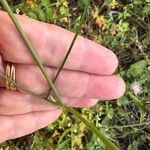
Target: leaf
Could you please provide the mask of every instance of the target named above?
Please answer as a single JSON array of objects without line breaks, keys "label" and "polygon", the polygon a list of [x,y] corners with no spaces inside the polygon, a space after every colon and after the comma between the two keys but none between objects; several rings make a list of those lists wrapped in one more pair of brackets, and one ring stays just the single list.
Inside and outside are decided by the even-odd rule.
[{"label": "leaf", "polygon": [[70,141],[70,139],[68,139],[64,141],[58,145],[56,146],[58,146],[57,149],[58,150],[67,149],[67,145],[70,145],[68,144]]},{"label": "leaf", "polygon": [[61,15],[65,15],[65,17],[68,13],[68,10],[65,6],[61,6],[60,9],[60,13]]},{"label": "leaf", "polygon": [[139,142],[135,141],[133,143],[128,146],[127,150],[138,150],[138,143]]},{"label": "leaf", "polygon": [[144,72],[145,68],[148,64],[146,60],[142,60],[138,62],[137,62],[130,66],[129,70],[127,72],[127,76],[130,77],[130,76],[135,77],[140,77]]},{"label": "leaf", "polygon": [[48,20],[52,18],[53,16],[53,12],[52,7],[46,7],[45,14],[46,12],[46,16]]},{"label": "leaf", "polygon": [[81,9],[84,9],[87,4],[89,3],[89,0],[78,0],[78,4]]},{"label": "leaf", "polygon": [[148,3],[150,3],[150,0],[144,0]]},{"label": "leaf", "polygon": [[49,7],[50,5],[50,0],[41,0],[42,6]]},{"label": "leaf", "polygon": [[44,11],[39,11],[39,12],[38,16],[39,20],[44,21],[48,20],[46,19],[46,15],[45,15]]},{"label": "leaf", "polygon": [[108,109],[107,114],[108,118],[112,119],[112,118],[114,114],[114,109],[113,108],[109,108],[109,111]]},{"label": "leaf", "polygon": [[35,13],[31,12],[30,13],[29,11],[28,16],[34,19],[37,19],[38,17]]},{"label": "leaf", "polygon": [[129,102],[127,97],[125,96],[123,96],[117,100],[117,105],[120,106],[127,105]]},{"label": "leaf", "polygon": [[144,75],[143,79],[144,77],[146,81],[150,82],[150,70],[148,70]]}]

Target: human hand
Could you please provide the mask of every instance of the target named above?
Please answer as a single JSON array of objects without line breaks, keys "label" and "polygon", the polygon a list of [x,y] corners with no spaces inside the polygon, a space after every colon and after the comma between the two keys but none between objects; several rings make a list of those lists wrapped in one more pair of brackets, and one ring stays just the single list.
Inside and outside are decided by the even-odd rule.
[{"label": "human hand", "polygon": [[[74,45],[71,53],[60,75],[55,84],[61,96],[64,103],[73,107],[89,107],[95,105],[98,99],[103,100],[109,100],[118,98],[123,95],[125,88],[125,83],[119,76],[112,75],[118,66],[118,60],[113,52],[98,44],[82,37],[78,36],[77,40]],[[30,133],[44,127],[58,118],[61,113],[60,109],[52,105],[48,102],[34,97],[24,93],[22,90],[15,91],[5,90],[5,81],[0,77],[0,125],[1,123],[0,132],[0,142],[10,139],[16,138]],[[5,72],[2,64],[3,60],[17,64],[16,65],[16,81],[37,94],[47,94],[48,90],[48,86],[47,83],[24,43],[18,33],[15,27],[5,12],[0,11],[0,48],[1,56],[0,71]],[[74,34],[57,26],[48,24],[33,20],[23,16],[17,16],[18,20],[37,51],[43,64],[46,68],[47,72],[51,78],[53,78],[57,70],[56,68],[61,62],[66,51],[70,45],[73,38]]]}]

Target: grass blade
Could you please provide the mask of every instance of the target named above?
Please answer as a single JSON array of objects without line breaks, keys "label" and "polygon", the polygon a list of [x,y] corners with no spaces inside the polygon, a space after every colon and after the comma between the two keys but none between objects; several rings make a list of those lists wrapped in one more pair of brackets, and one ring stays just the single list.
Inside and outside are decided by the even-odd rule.
[{"label": "grass blade", "polygon": [[[62,62],[58,68],[59,69],[56,74],[53,80],[53,83],[55,83],[57,79],[60,74],[60,73],[62,70],[66,62],[68,57],[69,57],[69,53],[70,54],[74,44],[81,30],[82,26],[83,25],[85,21],[85,17],[87,13],[88,9],[90,3],[88,1],[85,7],[84,11],[81,17],[80,24],[79,22],[79,27],[78,27],[74,37],[71,43],[69,48],[66,53]],[[47,96],[49,96],[51,91],[51,89],[50,89]]]},{"label": "grass blade", "polygon": [[76,33],[75,34],[75,35],[67,52],[63,60],[61,65],[60,66],[58,71],[53,81],[53,84],[55,82],[58,77],[60,73],[63,68],[63,67],[65,64],[67,60],[67,58],[68,58],[70,53],[77,38],[77,37],[79,34],[81,30],[82,26],[83,25],[85,20],[84,20],[88,10],[89,4],[89,2],[86,6],[82,15],[80,23]]}]

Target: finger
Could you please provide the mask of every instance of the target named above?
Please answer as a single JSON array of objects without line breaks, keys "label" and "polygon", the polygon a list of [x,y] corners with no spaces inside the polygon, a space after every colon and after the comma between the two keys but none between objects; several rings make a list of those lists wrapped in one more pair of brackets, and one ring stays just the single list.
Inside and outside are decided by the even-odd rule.
[{"label": "finger", "polygon": [[[1,88],[0,91],[0,115],[18,115],[32,112],[43,111],[48,111],[58,109],[57,107],[52,105],[47,101],[42,99],[38,99],[38,98],[33,96],[18,92],[19,91],[12,91],[6,90]],[[99,100],[93,99],[72,99],[64,98],[62,99],[65,104],[69,106],[76,107],[89,107],[94,106],[97,102]]]},{"label": "finger", "polygon": [[98,101],[98,99],[89,99],[85,98],[79,99],[70,99],[66,97],[63,97],[62,99],[65,105],[66,104],[68,106],[70,106],[76,108],[88,108],[94,106]]},{"label": "finger", "polygon": [[17,138],[26,135],[35,131],[46,126],[50,123],[51,123],[57,119],[60,115],[61,114],[61,110],[59,109],[55,109],[57,110],[46,111],[38,112],[34,112],[22,115],[10,116],[0,116],[0,121],[1,125],[0,130],[0,142],[6,141],[7,140]]},{"label": "finger", "polygon": [[31,112],[40,111],[48,111],[58,109],[56,106],[51,105],[48,101],[41,99],[38,98],[33,96],[18,92],[19,91],[12,91],[6,90],[1,88],[0,91],[0,115],[16,115],[23,114]]},{"label": "finger", "polygon": [[88,74],[81,73],[77,72],[63,71],[61,75],[56,82],[56,86],[60,94],[65,97],[72,98],[85,98],[105,100],[109,100],[116,99],[120,97],[124,94],[125,90],[125,84],[122,78],[118,76],[113,75],[109,76],[100,76]]},{"label": "finger", "polygon": [[[61,96],[66,97],[73,99],[80,98],[88,98],[109,99],[107,100],[119,98],[121,96],[122,96],[125,90],[125,84],[123,80],[119,77],[114,75],[106,76],[101,76],[89,74],[81,72],[65,70],[63,70],[57,80],[55,84]],[[36,93],[41,94],[48,92],[48,87],[47,83],[42,74],[37,66],[33,65],[17,65],[16,68],[16,78],[17,82]],[[49,76],[54,76],[55,69],[54,68],[46,67],[47,73],[48,71]],[[1,86],[5,86],[2,83],[1,84]]]},{"label": "finger", "polygon": [[[48,24],[33,20],[23,16],[16,15],[18,20],[37,51],[41,59],[43,64],[51,66],[58,66],[62,60],[66,52],[69,47],[74,36],[74,34],[64,29],[57,26]],[[106,48],[94,42],[84,38],[79,35],[74,45],[71,53],[65,65],[65,68],[70,69],[83,71],[91,73],[100,74],[111,74],[117,69],[118,61],[114,53]],[[31,64],[35,63],[31,55],[28,51],[28,49],[22,40],[15,28],[12,22],[9,18],[4,12],[0,11],[0,33],[1,37],[0,40],[0,44],[2,48],[1,52],[4,58],[9,61],[16,63],[27,64]]]}]

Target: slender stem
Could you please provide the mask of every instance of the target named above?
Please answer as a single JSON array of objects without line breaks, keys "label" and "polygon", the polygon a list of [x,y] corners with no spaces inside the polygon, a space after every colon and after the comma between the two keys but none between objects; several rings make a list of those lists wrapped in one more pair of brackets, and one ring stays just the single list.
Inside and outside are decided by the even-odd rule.
[{"label": "slender stem", "polygon": [[114,128],[123,128],[134,127],[138,126],[149,125],[150,123],[150,121],[147,122],[146,122],[139,124],[133,124],[121,126],[108,126],[109,129]]},{"label": "slender stem", "polygon": [[61,65],[60,66],[58,71],[53,81],[53,84],[55,82],[63,68],[68,58],[70,53],[77,38],[77,37],[79,34],[81,30],[83,24],[85,20],[85,16],[86,16],[89,4],[90,3],[88,3],[85,8],[84,12],[83,12],[79,26],[74,37],[68,50],[63,60]]},{"label": "slender stem", "polygon": [[23,86],[13,81],[5,76],[4,74],[0,72],[0,76],[5,79],[9,81],[14,84],[14,85],[18,87],[30,95],[34,96],[38,98],[44,99],[48,101],[52,104],[61,108],[64,110],[66,110],[71,113],[78,119],[82,122],[94,133],[98,136],[101,141],[105,144],[107,149],[110,150],[118,150],[118,148],[108,139],[101,133],[100,132],[100,131],[96,129],[96,127],[90,123],[76,111],[74,109],[67,106],[66,106],[58,101],[54,101],[49,98],[44,98],[44,97],[33,92],[29,90]]},{"label": "slender stem", "polygon": [[87,128],[90,128],[88,129],[95,133],[97,137],[99,137],[100,140],[104,143],[105,143],[106,149],[109,150],[119,150],[119,148],[115,145],[106,137],[102,134],[101,133],[97,128],[90,123],[76,111],[72,108],[64,105],[56,101],[55,104],[56,102],[57,106],[61,106],[59,107],[70,112],[74,115],[76,119],[78,119],[85,124]]},{"label": "slender stem", "polygon": [[52,89],[58,101],[61,101],[61,98],[58,92],[53,83],[49,77],[42,63],[41,62],[40,58],[36,51],[29,40],[22,28],[18,21],[17,20],[11,9],[8,4],[6,0],[1,0],[1,2],[3,6],[7,12],[11,19],[15,25],[22,38],[26,44],[26,46],[27,46],[29,50],[32,55],[33,58],[38,65],[40,69],[48,83],[50,89]]},{"label": "slender stem", "polygon": [[130,92],[128,92],[129,96],[134,100],[135,104],[139,107],[145,112],[148,114],[150,114],[150,110],[148,105],[147,105],[143,102],[140,100],[134,95]]},{"label": "slender stem", "polygon": [[9,78],[4,75],[4,74],[0,72],[0,76],[6,80],[14,84],[17,88],[18,89],[20,89],[24,91],[28,94],[34,96],[38,98],[44,99],[45,96],[42,96],[31,91],[27,89],[27,88],[20,84],[15,82]]},{"label": "slender stem", "polygon": [[129,96],[136,101],[137,104],[138,102],[138,106],[139,104],[141,108],[143,105],[143,103],[135,96],[130,92],[128,92]]},{"label": "slender stem", "polygon": [[[53,83],[55,83],[57,79],[60,74],[60,73],[62,70],[69,56],[69,54],[70,54],[74,44],[81,30],[83,23],[84,25],[86,15],[88,10],[89,4],[91,3],[87,2],[87,4],[81,17],[80,24],[79,22],[79,27],[78,27],[74,37],[69,48],[66,53],[63,60],[62,61],[62,62],[58,68],[58,70],[53,80]],[[48,96],[50,95],[51,89],[49,89]]]},{"label": "slender stem", "polygon": [[18,88],[22,90],[28,94],[32,96],[34,96],[41,99],[44,99],[57,106],[60,106],[59,102],[58,104],[54,101],[49,98],[45,99],[45,96],[40,95],[33,92],[27,89],[27,88],[20,84],[16,82],[15,82],[11,79],[7,77],[2,73],[0,71],[0,76],[11,83],[13,83],[17,88],[18,90]]},{"label": "slender stem", "polygon": [[62,134],[59,139],[58,142],[58,146],[62,140],[65,136],[67,134],[73,130],[72,126],[71,128],[66,129]]},{"label": "slender stem", "polygon": [[106,137],[102,134],[101,135],[100,131],[96,128],[83,117],[76,111],[72,108],[70,107],[65,106],[66,107],[63,106],[61,106],[65,108],[64,109],[68,110],[70,112],[78,119],[84,123],[87,127],[88,128],[95,133],[97,137],[99,137],[100,140],[104,143],[105,143],[106,150],[119,150],[119,148],[115,145]]}]

